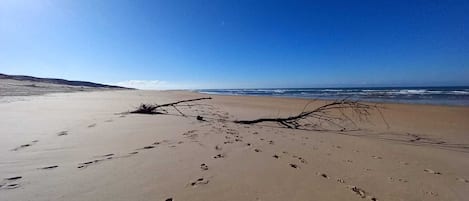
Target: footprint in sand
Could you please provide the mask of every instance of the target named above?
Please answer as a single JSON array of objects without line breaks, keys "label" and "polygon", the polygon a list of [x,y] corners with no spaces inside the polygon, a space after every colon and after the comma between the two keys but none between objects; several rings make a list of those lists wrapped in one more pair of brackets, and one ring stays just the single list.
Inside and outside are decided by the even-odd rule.
[{"label": "footprint in sand", "polygon": [[206,184],[210,183],[208,182],[210,181],[203,178],[200,178],[195,181],[190,183],[190,185],[195,187],[196,186]]},{"label": "footprint in sand", "polygon": [[438,196],[438,193],[430,191],[426,191],[425,194],[427,195],[434,196]]},{"label": "footprint in sand", "polygon": [[15,189],[20,187],[20,184],[16,182],[23,178],[22,176],[16,176],[14,177],[5,178],[0,184],[0,190],[4,190],[2,189],[8,190]]},{"label": "footprint in sand", "polygon": [[343,179],[339,178],[338,178],[335,180],[339,183],[345,183],[345,181]]},{"label": "footprint in sand", "polygon": [[462,178],[457,178],[457,182],[458,181],[465,183],[469,183],[469,180]]},{"label": "footprint in sand", "polygon": [[333,145],[334,148],[341,149],[343,147],[336,145],[338,146]]},{"label": "footprint in sand", "polygon": [[9,189],[7,190],[18,188],[20,187],[20,185],[15,183],[16,184],[10,184],[0,185],[0,189]]},{"label": "footprint in sand", "polygon": [[63,136],[68,135],[68,131],[62,131],[58,133],[57,132],[57,136]]},{"label": "footprint in sand", "polygon": [[366,192],[362,189],[358,187],[354,186],[349,186],[350,190],[358,195],[362,198],[365,198],[366,196]]},{"label": "footprint in sand", "polygon": [[261,150],[259,149],[254,149],[255,152],[261,152]]},{"label": "footprint in sand", "polygon": [[19,147],[13,149],[13,151],[17,151],[17,150],[31,146],[31,144],[22,144],[24,145],[20,145]]},{"label": "footprint in sand", "polygon": [[156,147],[149,145],[151,146],[147,146],[137,149],[138,150],[143,150],[152,149]]},{"label": "footprint in sand", "polygon": [[324,178],[329,179],[329,176],[327,174],[318,172],[315,174]]},{"label": "footprint in sand", "polygon": [[16,177],[5,178],[6,181],[13,181],[17,180],[22,179],[22,176],[14,176]]},{"label": "footprint in sand", "polygon": [[200,166],[201,169],[205,171],[208,170],[208,166],[204,163],[203,162]]},{"label": "footprint in sand", "polygon": [[289,165],[291,166],[289,167],[296,168],[294,169],[298,168],[298,165],[290,163]]},{"label": "footprint in sand", "polygon": [[199,136],[197,133],[193,133],[196,131],[194,130],[193,132],[189,132],[191,131],[181,134],[184,136],[186,137],[184,138],[195,139]]},{"label": "footprint in sand", "polygon": [[354,186],[348,186],[349,189],[356,194],[362,198],[368,198],[373,201],[377,201],[378,199],[370,195],[362,189],[358,187]]},{"label": "footprint in sand", "polygon": [[116,155],[112,153],[108,154],[107,154],[99,156],[97,157],[108,157]]},{"label": "footprint in sand", "polygon": [[424,169],[424,171],[430,174],[442,175],[441,174],[441,172],[436,171],[429,169]]},{"label": "footprint in sand", "polygon": [[80,169],[85,168],[92,164],[99,162],[99,160],[94,160],[96,161],[91,161],[80,163],[78,167],[76,167]]},{"label": "footprint in sand", "polygon": [[103,158],[102,159],[98,159],[94,160],[81,163],[79,163],[77,168],[81,169],[86,168],[91,165],[99,163],[104,161],[113,159],[114,154],[107,154],[106,155],[98,156]]},{"label": "footprint in sand", "polygon": [[295,155],[291,157],[298,159],[300,162],[305,164],[306,162],[307,161],[303,158]]},{"label": "footprint in sand", "polygon": [[397,178],[397,179],[392,177],[388,177],[388,178],[391,182],[398,181],[398,182],[407,183],[408,181],[408,180],[401,178]]},{"label": "footprint in sand", "polygon": [[30,143],[21,145],[11,150],[12,151],[17,151],[31,146],[38,142],[38,140],[35,140]]},{"label": "footprint in sand", "polygon": [[222,158],[226,157],[222,154],[218,154],[212,158],[214,158],[215,159]]},{"label": "footprint in sand", "polygon": [[293,158],[297,158],[297,159],[301,161],[299,162],[306,163],[305,159],[302,158],[302,157],[294,155]]},{"label": "footprint in sand", "polygon": [[48,166],[40,168],[37,169],[45,170],[54,169],[60,167],[58,165],[54,165],[52,166]]}]

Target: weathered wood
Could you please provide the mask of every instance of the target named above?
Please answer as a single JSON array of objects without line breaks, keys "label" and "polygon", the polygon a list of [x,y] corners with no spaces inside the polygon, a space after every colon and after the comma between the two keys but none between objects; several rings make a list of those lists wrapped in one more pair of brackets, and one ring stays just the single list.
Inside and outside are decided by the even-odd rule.
[{"label": "weathered wood", "polygon": [[[135,110],[128,113],[148,114],[160,114],[167,113],[167,111],[163,108],[168,107],[172,107],[182,115],[185,116],[185,114],[183,113],[177,108],[178,104],[197,101],[203,100],[212,99],[211,97],[202,97],[204,98],[200,98],[184,100],[168,103],[159,105],[157,104],[142,104]],[[186,106],[188,105],[183,105]],[[160,110],[162,111],[157,111]]]},{"label": "weathered wood", "polygon": [[[303,111],[297,115],[293,116],[278,118],[262,118],[250,120],[238,120],[233,122],[243,124],[255,124],[265,122],[274,122],[279,124],[288,128],[299,128],[303,126],[299,121],[303,119],[311,118],[317,120],[324,121],[339,127],[341,122],[348,121],[354,124],[354,121],[344,113],[344,110],[350,110],[360,118],[360,119],[365,118],[370,114],[369,110],[375,109],[379,111],[378,106],[369,104],[361,103],[357,101],[353,101],[344,99],[344,100],[335,101],[331,103],[321,106],[313,110],[309,111]],[[337,111],[340,113],[337,115],[332,115],[328,113],[333,111]]]}]

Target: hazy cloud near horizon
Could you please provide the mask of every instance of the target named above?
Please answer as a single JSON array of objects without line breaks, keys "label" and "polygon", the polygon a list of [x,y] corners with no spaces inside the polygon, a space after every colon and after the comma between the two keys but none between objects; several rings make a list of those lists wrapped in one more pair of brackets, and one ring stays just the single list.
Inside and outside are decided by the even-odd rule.
[{"label": "hazy cloud near horizon", "polygon": [[193,86],[171,83],[166,81],[156,80],[126,80],[128,81],[123,81],[115,83],[111,83],[114,85],[131,88],[133,88],[145,90],[160,90],[179,89],[192,89],[195,87]]}]

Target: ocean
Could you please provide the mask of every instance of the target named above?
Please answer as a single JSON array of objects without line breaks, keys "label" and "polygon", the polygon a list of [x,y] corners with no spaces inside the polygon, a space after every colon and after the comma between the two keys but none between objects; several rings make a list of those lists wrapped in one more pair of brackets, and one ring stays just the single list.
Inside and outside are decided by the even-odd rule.
[{"label": "ocean", "polygon": [[270,88],[248,89],[209,89],[197,90],[198,92],[208,94],[231,95],[264,96],[283,97],[304,98],[330,100],[342,99],[346,98],[349,99],[373,102],[405,103],[420,104],[449,105],[469,106],[469,87],[372,87],[370,88]]}]

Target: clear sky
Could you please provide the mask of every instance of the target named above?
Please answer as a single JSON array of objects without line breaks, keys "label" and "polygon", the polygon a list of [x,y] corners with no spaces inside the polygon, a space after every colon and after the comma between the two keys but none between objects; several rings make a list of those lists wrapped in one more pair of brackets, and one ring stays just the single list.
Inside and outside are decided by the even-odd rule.
[{"label": "clear sky", "polygon": [[469,85],[469,1],[438,0],[345,1],[293,1],[257,0],[209,1],[201,0],[187,1],[171,0],[165,1],[69,0],[0,0],[0,73],[52,77],[108,83],[128,84],[139,87],[161,88],[217,88],[294,87],[420,85]]}]

